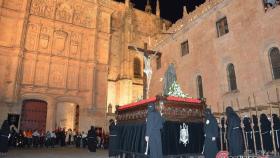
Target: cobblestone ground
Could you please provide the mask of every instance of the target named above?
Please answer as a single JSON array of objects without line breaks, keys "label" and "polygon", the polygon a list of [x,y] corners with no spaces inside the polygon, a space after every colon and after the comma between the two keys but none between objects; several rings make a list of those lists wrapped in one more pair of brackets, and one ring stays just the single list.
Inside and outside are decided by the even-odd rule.
[{"label": "cobblestone ground", "polygon": [[108,151],[106,150],[97,150],[97,152],[96,153],[88,152],[88,150],[86,149],[79,149],[72,147],[66,147],[62,148],[60,147],[58,148],[53,148],[49,149],[45,148],[41,149],[13,149],[9,151],[7,156],[0,156],[0,158],[108,158]]}]

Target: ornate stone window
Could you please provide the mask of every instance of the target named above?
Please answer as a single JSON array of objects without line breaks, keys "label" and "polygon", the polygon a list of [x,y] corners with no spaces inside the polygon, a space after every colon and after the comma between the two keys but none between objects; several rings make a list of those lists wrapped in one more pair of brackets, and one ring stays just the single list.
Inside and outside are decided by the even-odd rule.
[{"label": "ornate stone window", "polygon": [[141,63],[139,58],[134,58],[134,78],[141,78]]},{"label": "ornate stone window", "polygon": [[280,0],[263,0],[263,4],[265,9],[265,11],[267,11],[276,7],[280,5]]},{"label": "ornate stone window", "polygon": [[236,76],[235,73],[234,65],[231,63],[229,65],[228,63],[227,70],[227,75],[228,79],[229,91],[233,91],[237,90]]},{"label": "ornate stone window", "polygon": [[188,40],[187,40],[181,43],[181,56],[183,56],[187,54],[189,54],[189,49]]},{"label": "ornate stone window", "polygon": [[203,93],[203,89],[202,78],[199,74],[196,79],[197,85],[197,89],[198,97],[200,98],[204,98]]},{"label": "ornate stone window", "polygon": [[280,79],[280,52],[278,48],[277,47],[273,47],[272,49],[271,47],[269,54],[270,60],[272,71],[273,79]]},{"label": "ornate stone window", "polygon": [[216,22],[217,33],[218,37],[223,36],[223,35],[228,33],[229,31],[228,27],[227,18],[225,17],[221,19]]}]

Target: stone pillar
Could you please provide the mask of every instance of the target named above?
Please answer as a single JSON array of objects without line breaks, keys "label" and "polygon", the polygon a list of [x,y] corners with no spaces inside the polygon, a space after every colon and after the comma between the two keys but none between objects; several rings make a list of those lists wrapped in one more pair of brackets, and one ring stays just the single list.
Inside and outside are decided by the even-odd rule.
[{"label": "stone pillar", "polygon": [[95,75],[96,85],[95,102],[97,109],[105,112],[107,107],[107,100],[106,102],[107,95],[107,91],[108,69],[108,65],[102,64],[98,64],[96,67],[96,77]]},{"label": "stone pillar", "polygon": [[150,4],[150,0],[148,0],[146,6],[145,7],[145,11],[149,13],[152,13],[152,8]]},{"label": "stone pillar", "polygon": [[159,0],[157,0],[156,9],[156,14],[159,18],[160,16],[160,7]]},{"label": "stone pillar", "polygon": [[184,17],[188,16],[187,6],[183,6],[183,17]]},{"label": "stone pillar", "polygon": [[128,7],[130,6],[130,0],[125,0],[125,6]]},{"label": "stone pillar", "polygon": [[46,126],[46,131],[49,131],[47,130],[51,131],[55,129],[56,127],[56,117],[57,109],[56,105],[57,106],[55,101],[53,100],[47,100],[47,111]]}]

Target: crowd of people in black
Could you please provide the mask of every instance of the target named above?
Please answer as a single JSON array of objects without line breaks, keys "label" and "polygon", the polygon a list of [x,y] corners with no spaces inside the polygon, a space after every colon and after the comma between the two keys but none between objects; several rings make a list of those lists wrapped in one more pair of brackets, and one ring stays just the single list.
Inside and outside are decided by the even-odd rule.
[{"label": "crowd of people in black", "polygon": [[[280,119],[278,115],[274,114],[273,113],[272,118],[263,113],[258,116],[254,115],[250,116],[252,117],[246,116],[241,119],[235,112],[234,123],[229,120],[234,117],[230,115],[228,116],[226,121],[225,118],[221,118],[221,123],[220,134],[218,134],[222,137],[218,143],[219,148],[224,150],[228,149],[231,154],[231,147],[234,143],[237,148],[238,146],[238,155],[243,155],[246,150],[248,154],[273,154],[273,143],[275,144],[276,152],[280,153]],[[233,131],[235,135],[232,134]],[[274,141],[273,139],[274,136]]]},{"label": "crowd of people in black", "polygon": [[[204,127],[205,139],[203,152],[206,158],[215,158],[219,150],[227,150],[230,156],[243,156],[247,150],[247,154],[273,154],[274,147],[280,154],[280,119],[278,115],[273,114],[271,119],[264,113],[258,116],[254,115],[250,117],[245,116],[242,120],[239,116],[233,109],[232,107],[227,107],[225,112],[226,116],[220,119],[220,128],[216,119],[209,108],[205,110],[205,118]],[[8,151],[8,147],[21,148],[40,148],[47,147],[45,148],[60,146],[62,147],[71,145],[73,146],[86,148],[87,146],[90,152],[96,152],[97,148],[109,149],[109,157],[116,156],[120,154],[118,151],[118,134],[116,122],[114,120],[110,120],[110,127],[109,125],[110,134],[108,135],[101,131],[96,129],[92,126],[88,132],[80,132],[76,130],[57,128],[57,130],[44,132],[35,130],[19,131],[14,126],[10,126],[7,120],[5,120],[2,125],[0,132],[0,151],[1,155],[5,155]],[[161,143],[160,139],[155,139],[160,135],[159,132],[163,122],[161,121],[152,124],[156,119],[161,120],[160,114],[154,110],[150,110],[151,112],[148,113],[146,137],[149,137],[145,140],[149,143],[150,154],[155,153],[154,157],[162,157],[162,152],[160,147]],[[149,129],[153,129],[152,134],[155,129],[158,133],[154,136],[150,134]],[[156,117],[152,117],[154,111]],[[160,125],[157,129],[155,125]],[[158,140],[153,144],[154,140]]]},{"label": "crowd of people in black", "polygon": [[229,156],[259,155],[273,155],[275,145],[276,152],[280,153],[280,119],[278,115],[272,113],[272,118],[263,113],[259,115],[246,116],[242,118],[234,111],[232,107],[226,107],[226,119],[223,117],[219,119],[220,127],[219,127],[216,119],[209,108],[205,110],[205,122],[204,126],[205,137],[204,150],[203,152],[206,158],[215,158],[219,150],[228,151]]},{"label": "crowd of people in black", "polygon": [[107,149],[109,144],[109,135],[104,132],[100,129],[95,129],[93,125],[90,130],[87,132],[69,129],[67,130],[64,128],[57,128],[57,130],[44,132],[43,130],[28,130],[24,131],[20,130],[18,131],[16,127],[13,125],[10,126],[7,120],[5,120],[1,127],[0,134],[0,151],[1,155],[6,155],[8,151],[8,148],[14,148],[18,149],[27,148],[42,148],[44,147],[49,148],[70,146],[74,146],[77,148],[84,148],[88,147],[88,151],[94,152],[98,149]]}]

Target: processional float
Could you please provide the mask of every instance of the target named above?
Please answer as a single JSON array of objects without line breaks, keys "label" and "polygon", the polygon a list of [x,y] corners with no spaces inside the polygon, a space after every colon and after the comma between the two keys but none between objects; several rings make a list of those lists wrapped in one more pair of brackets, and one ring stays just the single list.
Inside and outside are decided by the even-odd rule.
[{"label": "processional float", "polygon": [[[136,156],[145,156],[147,145],[145,141],[145,128],[148,104],[152,103],[155,104],[156,109],[162,113],[162,117],[166,120],[161,133],[162,137],[162,144],[163,154],[166,156],[170,155],[177,156],[201,154],[204,140],[203,123],[203,113],[206,106],[205,101],[199,99],[169,95],[159,95],[153,97],[145,98],[142,100],[118,107],[116,111],[116,117],[118,125],[120,144],[119,151],[120,153],[129,154]],[[160,53],[155,51],[147,50],[147,46],[143,49],[133,46],[129,46],[129,48],[143,55],[145,65],[144,69],[147,79],[146,91],[144,91],[145,96],[149,96],[149,86],[152,75],[152,71],[150,63],[154,57],[160,57]],[[173,81],[175,76],[171,76],[171,79],[165,78],[165,82]],[[175,81],[172,85],[178,86]],[[172,71],[170,74],[174,74]]]}]

